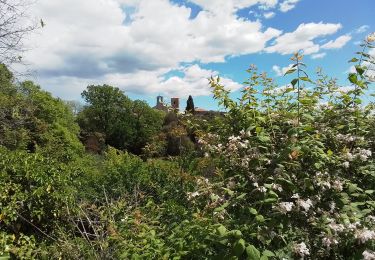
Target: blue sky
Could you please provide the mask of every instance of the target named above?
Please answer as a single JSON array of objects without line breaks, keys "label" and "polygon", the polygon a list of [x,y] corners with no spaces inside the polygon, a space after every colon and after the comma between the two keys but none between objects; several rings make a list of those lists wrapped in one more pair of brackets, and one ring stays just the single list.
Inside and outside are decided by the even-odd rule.
[{"label": "blue sky", "polygon": [[220,75],[235,97],[247,76],[245,71],[250,64],[256,64],[260,71],[265,71],[281,85],[287,84],[291,78],[279,76],[291,62],[289,58],[294,51],[302,50],[305,54],[305,62],[313,79],[315,69],[321,65],[327,74],[338,79],[343,86],[347,85],[345,74],[351,66],[347,62],[359,48],[358,43],[375,30],[375,0],[172,0],[104,0],[100,1],[82,0],[77,2],[73,0],[59,1],[38,0],[31,10],[33,16],[44,19],[46,26],[40,32],[32,36],[27,43],[31,50],[24,57],[35,72],[33,79],[43,88],[64,99],[71,100],[80,100],[80,94],[88,84],[102,84],[107,83],[120,88],[133,99],[142,99],[154,106],[157,95],[161,94],[167,99],[173,95],[181,98],[181,108],[189,94],[193,95],[196,106],[208,109],[217,109],[216,103],[211,99],[207,79],[211,75]]}]

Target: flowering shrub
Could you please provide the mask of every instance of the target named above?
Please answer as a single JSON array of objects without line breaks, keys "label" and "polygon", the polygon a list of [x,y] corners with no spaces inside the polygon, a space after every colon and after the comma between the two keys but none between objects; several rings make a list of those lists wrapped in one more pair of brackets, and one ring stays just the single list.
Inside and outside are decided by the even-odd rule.
[{"label": "flowering shrub", "polygon": [[264,73],[258,73],[254,65],[247,70],[250,76],[238,102],[229,98],[229,93],[220,82],[220,78],[211,78],[210,83],[213,89],[214,96],[227,111],[220,128],[212,126],[210,132],[201,134],[200,143],[206,157],[212,158],[216,163],[216,178],[198,182],[195,190],[187,194],[192,204],[199,208],[230,229],[240,230],[242,234],[241,238],[246,246],[254,246],[261,251],[270,250],[273,256],[280,258],[311,258],[374,259],[375,241],[375,203],[374,120],[374,103],[362,104],[361,96],[368,94],[369,81],[366,73],[367,69],[363,62],[374,63],[373,58],[365,52],[369,48],[373,48],[372,41],[368,40],[363,44],[364,52],[359,53],[360,58],[354,58],[349,62],[356,62],[356,73],[350,73],[348,78],[352,85],[349,91],[339,86],[334,79],[330,79],[319,70],[316,81],[312,81],[304,70],[305,66],[302,62],[302,56],[298,53],[293,56],[294,66],[285,74],[298,74],[286,88],[277,88],[274,82]]}]

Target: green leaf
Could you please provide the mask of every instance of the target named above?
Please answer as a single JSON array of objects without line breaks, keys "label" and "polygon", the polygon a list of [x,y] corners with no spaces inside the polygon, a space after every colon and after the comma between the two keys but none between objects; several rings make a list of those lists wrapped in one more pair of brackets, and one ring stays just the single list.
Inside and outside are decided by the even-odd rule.
[{"label": "green leaf", "polygon": [[228,237],[231,237],[238,238],[238,239],[242,237],[242,232],[239,230],[232,230],[226,233],[227,238]]},{"label": "green leaf", "polygon": [[300,79],[304,81],[311,82],[312,84],[312,80],[311,80],[307,77],[300,77]]},{"label": "green leaf", "polygon": [[290,74],[296,71],[296,69],[289,69],[289,70],[285,72],[284,76],[288,74]]},{"label": "green leaf", "polygon": [[260,254],[259,250],[258,250],[252,245],[248,245],[250,246],[246,247],[246,251],[248,258],[246,259],[253,260],[260,260]]},{"label": "green leaf", "polygon": [[229,202],[225,202],[222,206],[219,207],[214,209],[214,212],[220,212],[224,210],[228,205],[229,207]]},{"label": "green leaf", "polygon": [[293,87],[295,86],[298,81],[298,79],[296,78],[292,80],[291,83]]},{"label": "green leaf", "polygon": [[360,61],[356,58],[353,58],[347,62],[351,63],[349,62],[355,62]]},{"label": "green leaf", "polygon": [[270,141],[271,140],[269,136],[263,135],[259,135],[258,138],[259,141],[265,143]]},{"label": "green leaf", "polygon": [[0,256],[0,260],[7,260],[11,259],[9,255],[10,254],[5,254],[7,255],[2,255]]},{"label": "green leaf", "polygon": [[243,239],[239,239],[234,245],[233,247],[233,251],[236,256],[241,256],[245,250],[245,241]]},{"label": "green leaf", "polygon": [[359,65],[355,66],[355,68],[356,70],[359,75],[364,75],[362,74],[366,71],[360,66]]},{"label": "green leaf", "polygon": [[257,215],[255,218],[257,222],[262,223],[265,221],[264,216],[262,215]]},{"label": "green leaf", "polygon": [[246,195],[246,193],[244,193],[242,194],[237,197],[236,196],[236,200],[240,200],[244,198]]},{"label": "green leaf", "polygon": [[356,84],[357,84],[358,81],[357,76],[355,73],[350,73],[348,78],[351,83]]},{"label": "green leaf", "polygon": [[264,250],[262,254],[264,256],[270,257],[274,257],[275,255],[272,251],[268,250]]},{"label": "green leaf", "polygon": [[227,230],[225,226],[221,225],[217,228],[217,231],[220,236],[224,236],[226,234]]}]

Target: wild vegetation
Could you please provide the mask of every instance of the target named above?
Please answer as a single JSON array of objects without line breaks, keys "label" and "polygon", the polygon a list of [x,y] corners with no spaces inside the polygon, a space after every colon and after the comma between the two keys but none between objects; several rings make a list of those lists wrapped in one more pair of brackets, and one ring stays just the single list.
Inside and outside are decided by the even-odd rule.
[{"label": "wild vegetation", "polygon": [[[166,114],[152,109],[144,102],[131,100],[117,88],[109,86],[90,86],[81,94],[87,104],[75,115],[70,104],[52,96],[30,81],[17,83],[4,64],[0,69],[0,259],[279,259],[375,259],[375,165],[374,161],[375,131],[374,102],[364,103],[362,97],[371,95],[368,68],[375,61],[367,52],[373,48],[374,35],[364,42],[359,56],[350,60],[355,66],[355,72],[348,75],[351,88],[341,88],[335,79],[328,77],[319,69],[314,77],[308,77],[301,53],[294,54],[294,66],[286,72],[286,77],[292,77],[291,84],[286,87],[278,87],[274,81],[252,65],[247,71],[249,75],[239,100],[232,100],[219,78],[210,78],[210,83],[214,96],[226,113],[213,118],[197,117],[190,113],[176,115],[173,111]],[[193,99],[189,99],[187,110],[194,113]]]}]

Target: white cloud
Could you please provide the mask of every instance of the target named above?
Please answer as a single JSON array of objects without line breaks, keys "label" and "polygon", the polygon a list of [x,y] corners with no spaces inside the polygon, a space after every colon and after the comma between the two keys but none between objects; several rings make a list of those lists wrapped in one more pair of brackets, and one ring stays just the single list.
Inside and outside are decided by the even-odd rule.
[{"label": "white cloud", "polygon": [[[117,73],[107,74],[94,79],[64,76],[49,78],[36,79],[36,81],[49,91],[53,91],[57,95],[62,98],[68,100],[77,99],[82,91],[89,85],[109,84],[118,87],[126,92],[130,92],[138,94],[142,94],[146,93],[150,95],[157,95],[161,93],[167,96],[175,96],[186,97],[189,95],[199,96],[211,94],[208,78],[212,76],[217,76],[219,73],[215,71],[203,69],[197,65],[191,65],[191,66],[179,68],[178,72],[183,74],[183,76],[174,76],[167,78],[164,76],[167,71],[162,69],[154,71],[139,71],[132,73]],[[240,89],[242,85],[226,77],[221,77],[221,81],[228,90],[234,91]]]},{"label": "white cloud", "polygon": [[[218,72],[204,69],[196,65],[181,68],[181,64],[223,62],[229,57],[255,53],[263,51],[287,54],[303,49],[305,54],[318,53],[320,46],[314,42],[315,38],[332,34],[341,28],[340,24],[309,23],[300,25],[294,32],[284,33],[278,29],[264,27],[259,20],[252,21],[238,17],[236,11],[243,8],[257,5],[263,10],[269,10],[278,6],[279,0],[190,0],[203,8],[192,20],[191,9],[185,6],[174,4],[167,0],[101,0],[97,1],[87,0],[68,0],[60,1],[38,0],[31,11],[37,17],[43,18],[47,25],[37,34],[32,34],[27,46],[32,49],[24,55],[24,60],[39,72],[38,82],[46,89],[63,98],[74,99],[89,84],[111,84],[124,90],[142,94],[187,95],[206,95],[210,93],[206,78]],[[239,89],[240,85],[228,78],[222,78],[223,82],[233,90]],[[297,0],[287,0],[280,4],[284,10],[296,4]],[[166,77],[165,74],[178,69],[181,76]],[[265,18],[271,18],[275,12],[269,11],[263,14]],[[274,45],[266,47],[271,40],[275,41]],[[281,75],[285,68],[279,68]]]},{"label": "white cloud", "polygon": [[264,18],[269,19],[275,16],[275,13],[273,12],[268,12],[263,14]]},{"label": "white cloud", "polygon": [[[150,94],[155,94],[162,93],[168,96],[185,96],[192,95],[197,96],[208,95],[211,93],[208,81],[208,77],[218,75],[217,71],[203,69],[197,64],[179,69],[183,76],[174,76],[167,78],[163,77],[163,72],[145,71],[138,71],[137,73],[129,74],[111,74],[106,76],[104,80],[111,84],[115,84],[121,88],[124,88],[136,93],[142,93],[146,92]],[[222,83],[230,90],[233,91],[237,90],[242,87],[240,84],[224,77],[225,78],[221,78]],[[127,86],[132,86],[130,90]]]},{"label": "white cloud", "polygon": [[275,44],[265,48],[266,51],[271,53],[276,52],[283,54],[291,54],[298,51],[303,50],[304,54],[308,55],[309,54],[317,53],[320,48],[319,44],[313,43],[316,38],[336,33],[342,26],[339,24],[325,23],[319,22],[321,23],[314,23],[300,24],[294,32],[286,33],[280,36],[276,39]]},{"label": "white cloud", "polygon": [[[102,0],[98,1],[84,0],[77,1],[73,0],[58,1],[38,0],[31,11],[37,17],[42,17],[46,25],[39,33],[31,36],[28,45],[31,49],[24,57],[25,61],[38,71],[40,82],[51,84],[56,88],[53,93],[62,93],[71,80],[71,86],[77,87],[78,83],[111,81],[113,85],[120,85],[124,90],[145,93],[166,91],[171,93],[172,83],[178,83],[177,79],[161,80],[164,73],[179,68],[181,63],[193,63],[197,61],[204,63],[215,62],[224,62],[226,57],[255,53],[263,50],[267,42],[280,35],[282,31],[272,28],[264,28],[260,21],[250,21],[236,17],[235,10],[258,4],[271,7],[276,6],[278,0],[219,0],[214,2],[206,0],[194,0],[204,8],[194,19],[190,18],[191,8],[174,4],[166,0]],[[192,84],[192,90],[201,93],[207,93],[206,90],[200,92],[194,88],[197,84],[184,78],[180,79],[184,88],[175,87],[182,93],[188,88],[187,83]],[[151,77],[153,83],[147,87],[142,77]],[[125,10],[130,7],[134,9],[130,16]],[[66,91],[74,92],[70,86]],[[60,79],[61,86],[57,87]],[[138,84],[138,88],[133,87]]]},{"label": "white cloud", "polygon": [[361,26],[355,30],[355,33],[359,33],[358,34],[366,32],[369,28],[369,26],[367,25],[363,25]]},{"label": "white cloud", "polygon": [[280,8],[279,8],[281,12],[285,12],[289,11],[294,8],[295,8],[296,4],[301,0],[286,0],[281,3],[280,4]]},{"label": "white cloud", "polygon": [[189,0],[200,6],[205,10],[212,11],[210,12],[217,13],[222,13],[226,14],[231,13],[243,8],[250,7],[255,5],[260,4],[260,9],[267,9],[272,8],[276,6],[278,2],[278,0],[214,0],[216,1],[208,0]]},{"label": "white cloud", "polygon": [[313,54],[311,56],[312,59],[320,59],[325,57],[326,55],[326,54],[324,51],[323,53],[319,53]]},{"label": "white cloud", "polygon": [[282,76],[294,65],[292,64],[287,65],[289,66],[283,67],[281,68],[280,66],[276,65],[275,64],[272,68],[276,75],[278,76]]},{"label": "white cloud", "polygon": [[349,35],[343,35],[334,40],[332,40],[321,46],[321,48],[326,49],[338,49],[343,47],[346,43],[350,41],[352,37]]},{"label": "white cloud", "polygon": [[[117,85],[122,88],[127,88],[127,86],[132,86],[131,92],[136,92],[144,93],[145,91],[150,94],[162,93],[168,96],[185,96],[192,95],[197,96],[208,95],[211,93],[209,84],[208,83],[208,78],[220,74],[216,71],[203,69],[197,64],[182,68],[179,70],[184,76],[173,76],[165,79],[163,71],[159,72],[149,71],[138,71],[137,73],[129,74],[110,74],[105,77],[105,81]],[[221,80],[228,90],[235,91],[243,86],[236,82],[228,78],[224,77]]]}]

